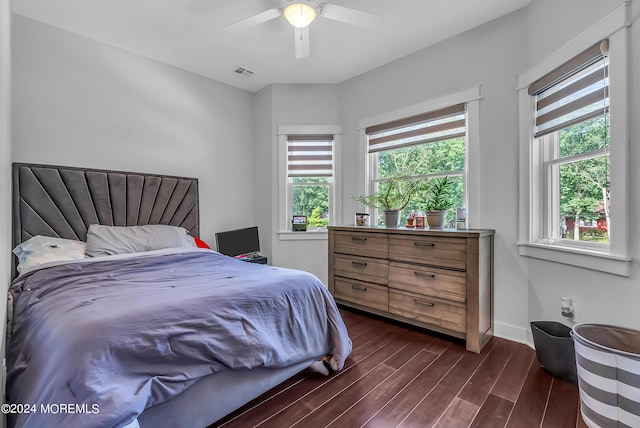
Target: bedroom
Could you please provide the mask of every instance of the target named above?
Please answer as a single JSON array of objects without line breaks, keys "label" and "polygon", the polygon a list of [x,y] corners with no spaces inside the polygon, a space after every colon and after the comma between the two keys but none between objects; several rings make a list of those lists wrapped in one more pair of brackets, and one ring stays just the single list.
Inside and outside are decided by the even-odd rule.
[{"label": "bedroom", "polygon": [[[277,174],[277,140],[273,131],[276,124],[342,124],[343,133],[342,165],[358,165],[357,121],[396,110],[469,87],[481,85],[482,103],[480,119],[481,139],[478,226],[495,229],[495,333],[499,336],[531,344],[528,321],[543,319],[562,321],[559,309],[560,297],[569,296],[575,301],[578,320],[638,327],[637,305],[640,300],[637,263],[632,263],[628,278],[521,256],[517,244],[519,234],[518,97],[518,75],[534,66],[615,9],[623,1],[534,0],[525,8],[339,84],[273,84],[253,94],[17,15],[7,16],[8,1],[3,1],[2,32],[11,18],[13,54],[10,63],[6,47],[7,35],[2,33],[2,141],[3,186],[2,243],[7,250],[0,272],[10,278],[10,165],[14,161],[150,172],[198,177],[201,181],[201,218],[203,239],[211,241],[216,231],[252,224],[260,226],[263,250],[273,264],[315,272],[326,284],[326,241],[287,241],[278,239]],[[640,31],[630,26],[629,87],[630,115],[640,111],[640,56],[636,54],[640,41]],[[343,167],[341,219],[350,219],[357,206],[348,196],[359,193],[360,171]],[[637,143],[640,123],[631,120],[629,164],[637,165],[640,159]],[[632,215],[629,224],[630,257],[637,258],[640,233]],[[634,185],[629,188],[628,212],[638,213],[640,197]],[[631,168],[628,182],[638,183],[638,170]],[[639,15],[637,0],[631,4],[634,20]],[[10,107],[4,94],[10,87],[13,100]]]}]

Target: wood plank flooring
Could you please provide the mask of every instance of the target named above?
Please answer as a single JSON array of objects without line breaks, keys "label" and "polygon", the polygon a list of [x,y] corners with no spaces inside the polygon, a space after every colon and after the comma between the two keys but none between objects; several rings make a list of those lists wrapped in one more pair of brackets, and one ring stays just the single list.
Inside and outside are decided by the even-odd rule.
[{"label": "wood plank flooring", "polygon": [[578,387],[547,374],[536,361],[534,350],[524,345],[493,337],[480,354],[467,352],[462,342],[341,308],[354,348],[342,371],[328,378],[306,369],[210,427],[240,428],[255,427],[365,427],[369,428],[414,427],[564,428],[585,427],[579,414]]}]

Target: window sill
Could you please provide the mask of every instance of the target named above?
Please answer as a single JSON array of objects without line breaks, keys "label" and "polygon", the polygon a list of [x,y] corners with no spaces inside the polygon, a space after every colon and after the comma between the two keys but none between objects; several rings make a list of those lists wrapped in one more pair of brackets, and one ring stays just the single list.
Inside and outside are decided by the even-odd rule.
[{"label": "window sill", "polygon": [[283,231],[279,231],[278,236],[279,240],[283,241],[292,240],[328,240],[328,231],[311,231],[301,232]]},{"label": "window sill", "polygon": [[525,242],[518,242],[519,250],[520,255],[589,269],[622,276],[628,277],[632,258],[623,257],[592,251],[550,244]]}]

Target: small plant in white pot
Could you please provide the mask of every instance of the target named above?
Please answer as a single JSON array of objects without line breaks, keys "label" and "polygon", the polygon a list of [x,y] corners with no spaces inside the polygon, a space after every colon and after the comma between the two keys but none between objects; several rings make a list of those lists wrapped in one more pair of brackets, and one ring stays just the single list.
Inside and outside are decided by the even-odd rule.
[{"label": "small plant in white pot", "polygon": [[424,180],[413,178],[391,177],[380,184],[378,192],[372,195],[352,197],[355,200],[369,207],[383,211],[385,220],[385,226],[388,228],[394,228],[398,227],[400,215],[400,211],[408,205],[414,195],[420,190],[424,188]]},{"label": "small plant in white pot", "polygon": [[425,205],[427,221],[430,228],[439,229],[444,228],[447,212],[453,205],[451,198],[451,194],[454,182],[449,176],[431,180],[427,190],[426,205]]}]

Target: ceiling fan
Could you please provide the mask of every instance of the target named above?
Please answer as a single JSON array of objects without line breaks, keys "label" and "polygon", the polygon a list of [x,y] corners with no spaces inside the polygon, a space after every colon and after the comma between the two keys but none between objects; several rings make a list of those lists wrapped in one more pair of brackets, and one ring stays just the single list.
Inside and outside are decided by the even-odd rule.
[{"label": "ceiling fan", "polygon": [[283,9],[279,8],[269,9],[226,26],[227,31],[240,31],[266,22],[282,16],[294,27],[295,47],[295,54],[298,59],[306,57],[310,54],[309,31],[309,26],[318,16],[328,19],[365,28],[375,28],[380,22],[382,17],[375,14],[354,9],[329,3],[321,3],[314,7],[310,4],[315,0],[304,0],[295,4],[292,0],[287,0],[290,4]]}]

